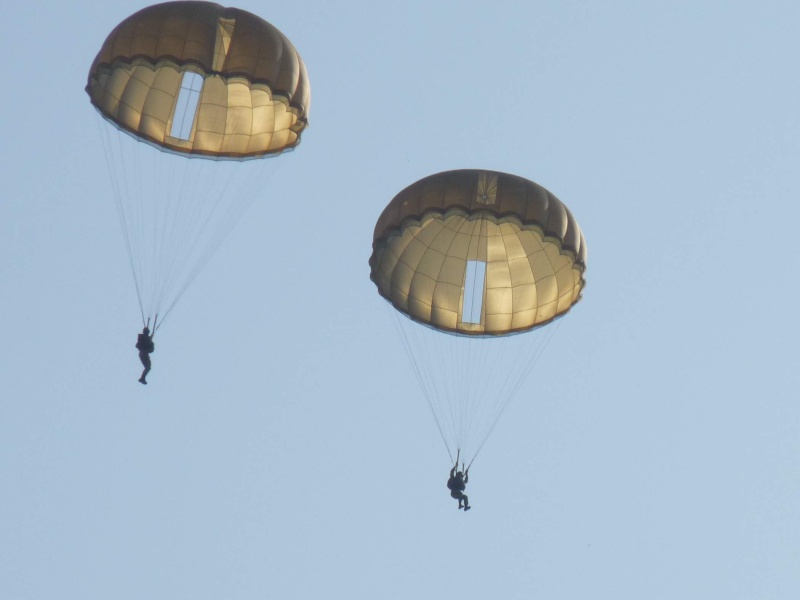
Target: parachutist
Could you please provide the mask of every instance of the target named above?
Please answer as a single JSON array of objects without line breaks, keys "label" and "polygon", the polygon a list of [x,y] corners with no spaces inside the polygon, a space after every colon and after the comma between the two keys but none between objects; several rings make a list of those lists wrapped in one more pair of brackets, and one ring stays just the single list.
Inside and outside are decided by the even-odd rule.
[{"label": "parachutist", "polygon": [[144,327],[142,333],[138,334],[136,347],[139,351],[139,357],[144,369],[141,376],[138,381],[145,385],[147,384],[146,377],[151,369],[151,360],[149,354],[154,351],[154,343],[148,327]]},{"label": "parachutist", "polygon": [[450,476],[447,483],[447,487],[451,490],[451,497],[458,500],[459,502],[458,508],[466,511],[471,508],[468,502],[468,497],[463,493],[468,482],[468,468],[465,472],[457,471],[458,462],[455,463],[450,472]]}]

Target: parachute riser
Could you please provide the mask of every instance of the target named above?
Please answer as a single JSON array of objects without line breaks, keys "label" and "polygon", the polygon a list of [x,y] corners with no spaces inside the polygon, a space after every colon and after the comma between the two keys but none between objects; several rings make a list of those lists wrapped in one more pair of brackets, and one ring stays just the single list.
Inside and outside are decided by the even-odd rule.
[{"label": "parachute riser", "polygon": [[159,316],[157,313],[153,319],[152,317],[152,330],[151,327],[151,317],[147,317],[146,321],[143,318],[143,326],[152,332],[150,335],[151,340],[154,337],[155,333],[161,325],[158,320]]}]

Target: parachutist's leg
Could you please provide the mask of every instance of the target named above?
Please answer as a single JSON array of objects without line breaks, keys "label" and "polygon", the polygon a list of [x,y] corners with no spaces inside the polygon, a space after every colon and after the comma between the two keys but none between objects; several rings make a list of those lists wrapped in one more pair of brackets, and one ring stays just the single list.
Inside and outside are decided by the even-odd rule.
[{"label": "parachutist's leg", "polygon": [[139,382],[143,384],[147,384],[146,379],[147,374],[151,371],[151,361],[148,353],[144,352],[139,353],[140,360],[144,367],[145,367],[139,380]]},{"label": "parachutist's leg", "polygon": [[467,496],[462,494],[464,503],[464,510],[466,511],[470,509],[471,508],[469,505],[468,498]]}]

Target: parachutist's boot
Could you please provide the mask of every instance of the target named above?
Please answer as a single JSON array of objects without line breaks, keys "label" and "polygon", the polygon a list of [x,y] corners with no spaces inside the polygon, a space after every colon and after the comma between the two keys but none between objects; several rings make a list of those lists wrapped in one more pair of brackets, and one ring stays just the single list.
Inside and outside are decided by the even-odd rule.
[{"label": "parachutist's boot", "polygon": [[147,385],[147,382],[143,377],[138,380],[141,384]]},{"label": "parachutist's boot", "polygon": [[458,508],[461,509],[463,508],[462,503],[459,503]]},{"label": "parachutist's boot", "polygon": [[468,505],[464,507],[464,511],[466,512],[466,511],[471,509],[471,506],[468,506]]}]

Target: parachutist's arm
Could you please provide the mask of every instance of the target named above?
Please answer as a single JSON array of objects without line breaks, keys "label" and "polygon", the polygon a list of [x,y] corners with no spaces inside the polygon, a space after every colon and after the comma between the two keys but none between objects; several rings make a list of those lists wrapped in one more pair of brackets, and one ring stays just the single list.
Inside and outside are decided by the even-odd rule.
[{"label": "parachutist's arm", "polygon": [[456,470],[457,466],[453,466],[451,469],[450,474],[450,476],[452,479],[455,475]]},{"label": "parachutist's arm", "polygon": [[465,484],[467,484],[469,479],[468,474],[468,472],[465,472],[464,483]]}]

